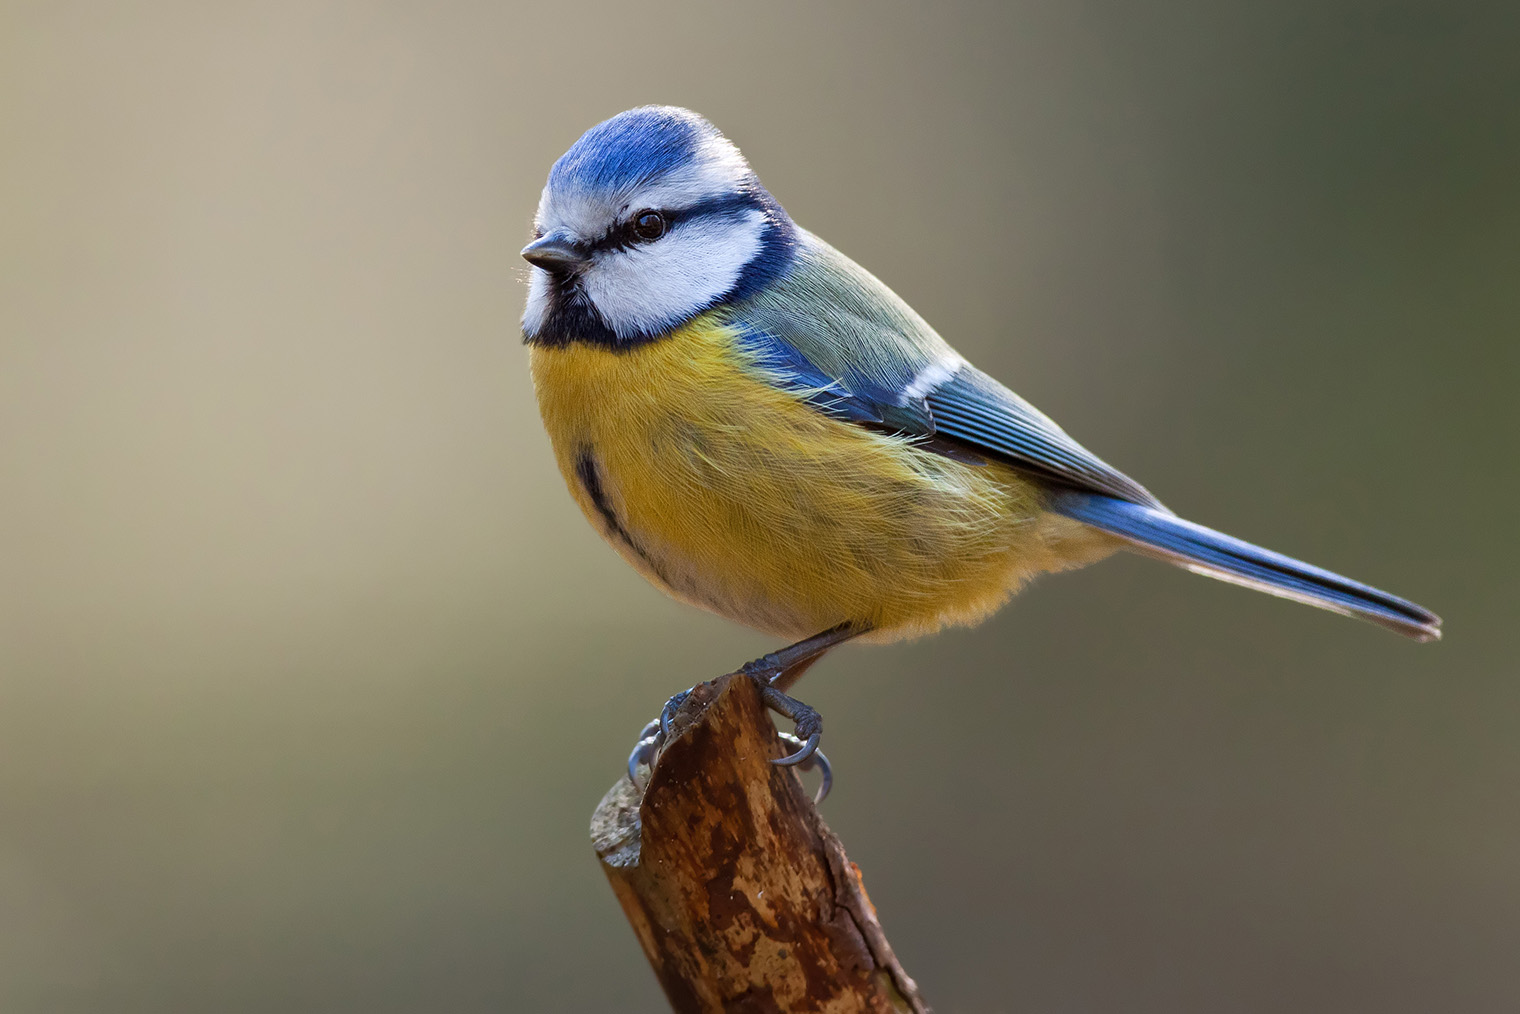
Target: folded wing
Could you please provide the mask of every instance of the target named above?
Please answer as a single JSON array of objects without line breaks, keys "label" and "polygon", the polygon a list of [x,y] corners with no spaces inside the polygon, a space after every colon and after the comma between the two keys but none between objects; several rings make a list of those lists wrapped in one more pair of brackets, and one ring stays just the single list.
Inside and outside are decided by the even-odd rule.
[{"label": "folded wing", "polygon": [[993,378],[969,365],[889,288],[817,238],[807,235],[797,266],[787,279],[746,303],[731,308],[731,321],[742,341],[773,382],[796,391],[821,411],[840,419],[924,439],[924,446],[955,456],[998,460],[1039,479],[1048,487],[1047,509],[1125,540],[1132,549],[1215,578],[1379,624],[1422,642],[1440,637],[1440,618],[1422,607],[1372,587],[1176,517],[1143,487],[1082,447],[1050,419]]}]

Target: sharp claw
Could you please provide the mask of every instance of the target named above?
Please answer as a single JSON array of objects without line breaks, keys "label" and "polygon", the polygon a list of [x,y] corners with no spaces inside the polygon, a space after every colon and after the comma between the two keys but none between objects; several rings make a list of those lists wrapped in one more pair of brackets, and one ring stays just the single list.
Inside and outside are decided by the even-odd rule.
[{"label": "sharp claw", "polygon": [[653,766],[653,762],[661,741],[657,735],[648,735],[640,738],[630,754],[628,760],[628,772],[629,778],[636,786],[640,785],[638,774],[639,766]]},{"label": "sharp claw", "polygon": [[[808,771],[816,767],[820,770],[822,782],[813,799],[815,805],[821,804],[828,795],[832,787],[832,767],[826,756],[815,744],[811,755],[795,763],[799,770]],[[778,733],[780,739],[788,745],[799,748],[798,754],[807,749],[806,744],[795,736],[787,733]]]},{"label": "sharp claw", "polygon": [[[803,764],[816,754],[821,737],[821,732],[813,732],[795,753],[780,758],[774,759],[770,763],[779,766],[793,766]],[[796,743],[796,737],[789,737]]]},{"label": "sharp claw", "polygon": [[689,695],[690,691],[685,691],[670,698],[662,710],[660,716],[644,726],[627,762],[627,770],[630,781],[636,786],[642,787],[638,775],[640,766],[653,767],[665,742],[670,738],[671,721],[674,714]]},{"label": "sharp claw", "polygon": [[814,756],[821,770],[821,784],[814,797],[815,806],[820,805],[827,797],[831,791],[833,778],[831,766],[822,751],[815,751]]},{"label": "sharp claw", "polygon": [[653,761],[664,738],[660,730],[660,723],[657,718],[646,724],[640,733],[634,747],[629,756],[627,767],[629,778],[635,785],[639,786],[638,769],[641,765],[653,766]]}]

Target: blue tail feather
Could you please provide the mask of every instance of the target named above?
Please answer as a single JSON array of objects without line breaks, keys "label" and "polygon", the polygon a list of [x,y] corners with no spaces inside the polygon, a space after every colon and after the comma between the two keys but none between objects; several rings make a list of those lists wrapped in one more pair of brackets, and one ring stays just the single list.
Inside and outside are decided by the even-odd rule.
[{"label": "blue tail feather", "polygon": [[1055,512],[1129,541],[1136,551],[1160,557],[1195,572],[1354,617],[1364,618],[1422,642],[1440,638],[1440,618],[1418,605],[1369,586],[1182,519],[1166,511],[1102,495],[1062,489],[1051,494],[1047,507]]}]

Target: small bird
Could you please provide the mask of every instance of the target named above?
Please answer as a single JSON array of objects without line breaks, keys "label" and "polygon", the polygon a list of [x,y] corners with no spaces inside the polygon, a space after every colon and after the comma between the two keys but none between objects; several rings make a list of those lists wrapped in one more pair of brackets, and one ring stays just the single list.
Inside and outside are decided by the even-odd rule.
[{"label": "small bird", "polygon": [[[769,706],[796,722],[798,751],[776,763],[799,764],[814,756],[822,731],[818,714],[785,692],[828,649],[853,638],[887,642],[985,618],[1035,574],[1083,566],[1122,549],[1154,556],[1201,574],[1377,623],[1422,642],[1440,637],[1440,618],[1412,602],[1182,519],[1136,482],[1093,455],[1025,400],[965,360],[888,286],[790,218],[729,140],[700,115],[674,106],[631,109],[591,128],[552,166],[536,214],[534,240],[521,251],[531,266],[523,331],[542,417],[568,488],[593,526],[641,574],[673,597],[795,642],[745,666]],[[652,760],[663,735],[658,721],[647,727],[629,767]]]}]

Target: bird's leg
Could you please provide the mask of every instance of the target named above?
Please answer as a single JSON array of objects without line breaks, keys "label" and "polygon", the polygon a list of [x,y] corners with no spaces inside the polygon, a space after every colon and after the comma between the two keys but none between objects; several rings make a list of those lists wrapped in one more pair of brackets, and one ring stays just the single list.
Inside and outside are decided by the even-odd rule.
[{"label": "bird's leg", "polygon": [[[817,749],[821,736],[821,717],[816,710],[784,693],[829,649],[865,632],[868,628],[847,624],[842,624],[747,663],[739,671],[753,680],[766,707],[794,721],[797,735],[781,734],[784,741],[797,750],[771,763],[809,770],[816,764],[822,770],[823,784],[814,802],[821,802],[833,782],[827,758]],[[671,718],[689,694],[689,690],[669,698],[659,717],[645,726],[628,760],[629,778],[637,784],[639,767],[644,764],[653,767],[664,744],[669,737]]]},{"label": "bird's leg", "polygon": [[842,624],[746,664],[739,670],[755,681],[763,702],[772,710],[795,722],[797,738],[803,740],[803,746],[796,752],[772,762],[784,766],[792,766],[807,760],[816,750],[821,737],[821,717],[815,709],[787,695],[785,691],[797,682],[809,667],[831,648],[864,632],[850,624]]}]

